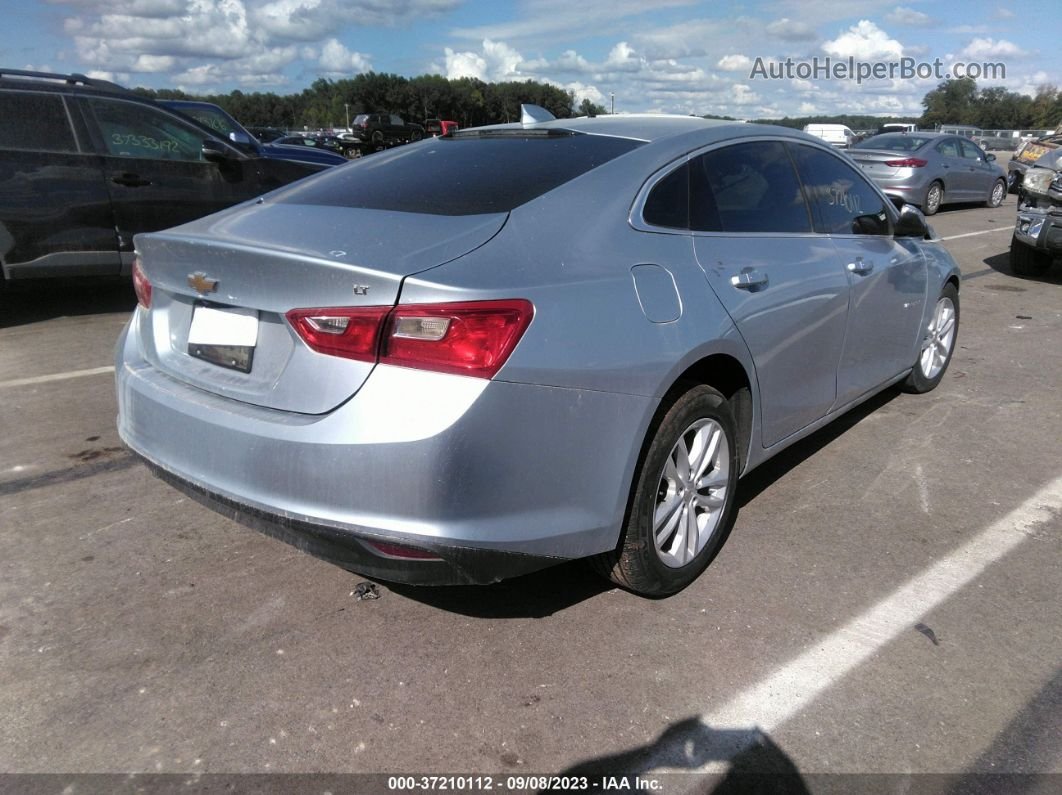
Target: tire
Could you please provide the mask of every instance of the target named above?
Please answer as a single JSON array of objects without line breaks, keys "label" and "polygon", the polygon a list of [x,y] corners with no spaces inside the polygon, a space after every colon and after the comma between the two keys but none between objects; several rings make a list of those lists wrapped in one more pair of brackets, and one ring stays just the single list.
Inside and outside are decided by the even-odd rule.
[{"label": "tire", "polygon": [[901,387],[907,392],[920,394],[928,392],[936,388],[942,379],[950,363],[956,344],[959,325],[959,298],[958,291],[954,284],[949,282],[944,287],[937,302],[926,329],[914,367]]},{"label": "tire", "polygon": [[1012,237],[1009,260],[1011,269],[1014,274],[1021,277],[1038,277],[1044,275],[1049,268],[1052,260],[1050,255],[1029,246]]},{"label": "tire", "polygon": [[[698,577],[715,556],[729,533],[734,518],[738,465],[735,422],[729,404],[718,391],[700,384],[682,394],[653,426],[636,473],[625,524],[617,549],[594,558],[596,569],[619,585],[643,596],[660,597],[680,591]],[[690,482],[690,464],[699,465],[700,479]]]},{"label": "tire", "polygon": [[413,130],[410,135],[410,142],[417,142],[423,139],[423,132],[417,130]]},{"label": "tire", "polygon": [[1007,186],[1005,181],[1001,179],[994,183],[989,199],[985,202],[985,206],[991,208],[999,207],[1007,194]]},{"label": "tire", "polygon": [[943,184],[939,181],[934,181],[928,186],[922,206],[923,214],[928,217],[936,214],[940,208],[943,202],[944,194]]},{"label": "tire", "polygon": [[384,142],[384,137],[382,131],[377,130],[372,133],[371,138],[372,143],[374,147],[382,147]]}]

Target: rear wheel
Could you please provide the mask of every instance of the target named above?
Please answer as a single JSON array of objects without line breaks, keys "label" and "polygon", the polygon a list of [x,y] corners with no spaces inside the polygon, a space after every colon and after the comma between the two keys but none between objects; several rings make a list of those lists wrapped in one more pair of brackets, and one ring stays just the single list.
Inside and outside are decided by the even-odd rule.
[{"label": "rear wheel", "polygon": [[1006,182],[1000,178],[993,186],[989,198],[986,202],[986,206],[992,208],[999,207],[1002,203],[1007,193],[1007,189]]},{"label": "rear wheel", "polygon": [[937,302],[924,335],[918,358],[911,373],[903,384],[903,390],[913,393],[924,393],[932,390],[939,384],[950,362],[956,341],[959,321],[959,300],[958,291],[954,284],[950,282],[945,285]]},{"label": "rear wheel", "polygon": [[922,207],[924,215],[929,216],[936,214],[942,204],[944,195],[944,189],[942,183],[938,181],[934,181],[928,186]]},{"label": "rear wheel", "polygon": [[1051,264],[1051,256],[1045,252],[1040,251],[1029,246],[1012,237],[1010,252],[1010,266],[1013,274],[1023,277],[1035,277],[1042,276],[1047,271]]},{"label": "rear wheel", "polygon": [[735,424],[727,399],[711,387],[699,385],[688,390],[672,404],[656,427],[639,467],[619,548],[596,558],[597,568],[622,587],[647,596],[663,596],[677,592],[692,582],[709,564],[727,537],[734,517],[738,464]]}]

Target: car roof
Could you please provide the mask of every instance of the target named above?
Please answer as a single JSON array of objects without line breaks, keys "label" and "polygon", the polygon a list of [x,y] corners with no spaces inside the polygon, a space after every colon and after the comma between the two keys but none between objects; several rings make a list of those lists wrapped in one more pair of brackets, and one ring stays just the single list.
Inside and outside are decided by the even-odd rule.
[{"label": "car roof", "polygon": [[6,88],[16,88],[40,91],[71,92],[97,94],[119,95],[125,98],[142,100],[146,99],[131,90],[112,82],[83,75],[77,73],[63,74],[37,71],[0,68],[0,85]]},{"label": "car roof", "polygon": [[727,126],[741,123],[722,120],[710,120],[699,117],[657,114],[618,114],[592,117],[587,116],[530,123],[515,123],[491,125],[474,129],[568,130],[577,132],[627,138],[649,142],[717,126]]},{"label": "car roof", "polygon": [[729,139],[756,137],[783,137],[822,145],[822,140],[799,130],[778,125],[757,124],[731,120],[706,119],[701,117],[657,114],[612,114],[593,117],[586,116],[531,123],[513,123],[458,130],[454,136],[473,136],[480,130],[564,131],[631,139],[651,144],[659,143],[666,149],[672,146],[678,149],[688,146],[698,147]]}]

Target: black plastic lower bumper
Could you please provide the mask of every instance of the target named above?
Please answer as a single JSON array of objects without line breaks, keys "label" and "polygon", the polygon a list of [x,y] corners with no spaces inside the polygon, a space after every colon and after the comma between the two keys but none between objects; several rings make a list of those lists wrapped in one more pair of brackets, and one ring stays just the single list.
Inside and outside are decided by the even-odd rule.
[{"label": "black plastic lower bumper", "polygon": [[417,541],[414,548],[439,556],[435,558],[405,558],[381,553],[370,545],[374,542],[410,547],[408,539],[343,529],[282,517],[216,494],[188,482],[140,456],[153,474],[203,505],[222,515],[348,570],[379,580],[416,585],[451,585],[488,584],[563,563],[565,559]]}]

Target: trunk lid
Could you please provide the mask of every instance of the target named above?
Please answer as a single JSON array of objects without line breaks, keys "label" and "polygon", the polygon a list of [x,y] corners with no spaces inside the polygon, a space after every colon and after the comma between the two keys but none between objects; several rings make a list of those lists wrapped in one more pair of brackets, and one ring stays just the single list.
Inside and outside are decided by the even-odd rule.
[{"label": "trunk lid", "polygon": [[917,156],[907,152],[872,149],[851,149],[848,154],[863,170],[869,178],[894,176],[900,173],[900,168],[886,165],[886,161],[902,160]]},{"label": "trunk lid", "polygon": [[503,227],[508,214],[442,216],[340,207],[260,202],[246,205],[170,230],[136,237],[142,269],[152,286],[152,309],[141,313],[138,334],[146,358],[157,368],[180,381],[223,396],[266,408],[310,414],[326,413],[356,393],[375,364],[316,353],[306,346],[286,321],[284,314],[294,308],[377,306],[394,306],[404,277],[444,264],[484,244]]}]

